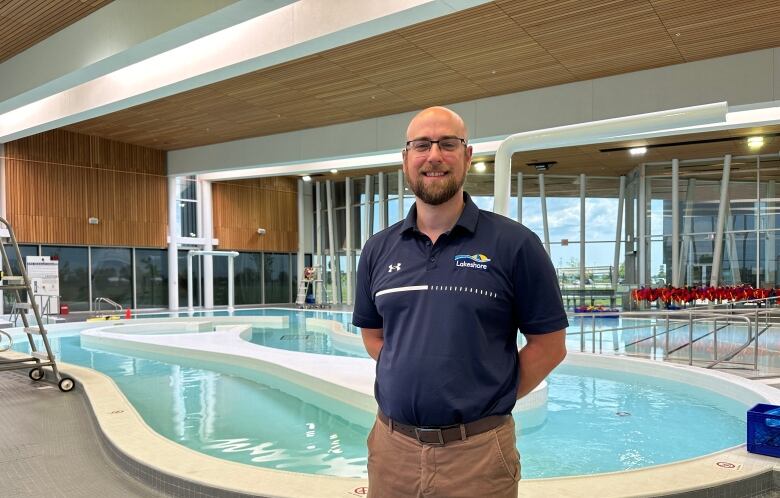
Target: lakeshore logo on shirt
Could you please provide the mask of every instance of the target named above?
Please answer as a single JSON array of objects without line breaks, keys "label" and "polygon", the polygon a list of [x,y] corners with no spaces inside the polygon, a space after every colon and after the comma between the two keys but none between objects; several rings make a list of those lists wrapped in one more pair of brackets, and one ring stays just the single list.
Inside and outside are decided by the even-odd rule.
[{"label": "lakeshore logo on shirt", "polygon": [[454,258],[456,267],[469,268],[483,270],[489,269],[487,263],[492,260],[483,254],[476,254],[474,255],[458,255]]}]

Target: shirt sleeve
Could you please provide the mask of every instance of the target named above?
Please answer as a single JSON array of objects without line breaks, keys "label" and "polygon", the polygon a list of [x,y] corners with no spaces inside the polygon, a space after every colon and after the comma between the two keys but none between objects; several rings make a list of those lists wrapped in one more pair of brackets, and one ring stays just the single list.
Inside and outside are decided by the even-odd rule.
[{"label": "shirt sleeve", "polygon": [[370,247],[370,243],[367,243],[363,250],[359,259],[357,275],[356,277],[357,281],[355,292],[355,299],[352,322],[354,326],[364,328],[371,328],[376,329],[383,328],[383,319],[376,307],[373,294],[371,290],[372,260]]},{"label": "shirt sleeve", "polygon": [[531,234],[522,244],[515,259],[514,278],[514,302],[517,326],[523,334],[540,334],[552,332],[564,329],[569,326],[556,274],[551,261],[539,239],[535,234]]}]

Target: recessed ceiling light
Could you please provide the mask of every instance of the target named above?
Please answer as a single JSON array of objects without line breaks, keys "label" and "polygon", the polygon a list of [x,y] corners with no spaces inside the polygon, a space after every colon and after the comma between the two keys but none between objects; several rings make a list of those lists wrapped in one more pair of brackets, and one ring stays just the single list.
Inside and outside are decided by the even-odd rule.
[{"label": "recessed ceiling light", "polygon": [[754,137],[749,137],[747,140],[748,147],[752,149],[756,149],[761,147],[764,143],[764,138],[761,136],[752,136]]},{"label": "recessed ceiling light", "polygon": [[339,173],[338,172],[338,170],[336,169],[332,169],[331,168],[330,173],[335,174]]},{"label": "recessed ceiling light", "polygon": [[635,156],[642,155],[646,153],[647,151],[647,147],[636,147],[629,149],[629,151],[630,155]]},{"label": "recessed ceiling light", "polygon": [[478,163],[474,163],[473,167],[475,171],[481,173],[486,171],[486,164],[483,162],[476,162]]},{"label": "recessed ceiling light", "polygon": [[304,181],[307,182],[311,181],[311,176],[307,175],[306,175],[302,177],[303,182]]}]

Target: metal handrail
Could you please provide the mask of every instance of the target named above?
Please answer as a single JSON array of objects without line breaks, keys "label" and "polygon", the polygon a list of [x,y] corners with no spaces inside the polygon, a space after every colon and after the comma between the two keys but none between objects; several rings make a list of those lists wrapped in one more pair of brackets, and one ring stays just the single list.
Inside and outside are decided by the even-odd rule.
[{"label": "metal handrail", "polygon": [[100,313],[101,309],[100,303],[105,303],[113,307],[115,309],[112,311],[117,311],[122,312],[123,306],[108,298],[102,297],[97,297],[94,301],[94,305],[95,313]]},{"label": "metal handrail", "polygon": [[[738,363],[742,365],[752,365],[754,370],[758,370],[758,340],[760,335],[772,326],[770,318],[780,313],[780,308],[766,306],[762,308],[757,306],[753,309],[734,309],[735,305],[759,302],[768,304],[778,300],[778,295],[766,298],[739,302],[729,303],[729,308],[718,307],[692,308],[681,310],[656,310],[634,311],[594,312],[577,313],[569,318],[580,318],[580,331],[567,332],[567,336],[580,335],[580,351],[586,352],[585,334],[592,335],[591,352],[596,353],[596,333],[599,332],[599,352],[603,352],[603,333],[608,332],[615,332],[652,326],[652,334],[628,344],[622,345],[623,348],[649,340],[653,340],[652,351],[655,356],[659,336],[665,336],[664,358],[667,359],[672,354],[689,346],[688,363],[693,365],[693,344],[706,337],[712,336],[714,345],[714,359],[706,368],[712,368],[732,360],[753,344],[754,351],[752,363]],[[736,323],[740,323],[747,327],[748,339],[725,357],[719,359],[717,332]],[[602,317],[619,318],[656,319],[646,325],[622,326],[596,329],[596,318]],[[670,332],[686,327],[689,327],[689,339],[687,343],[670,350],[669,343]],[[693,338],[694,322],[713,322],[713,329],[700,337]],[[591,330],[586,330],[585,319],[592,319]],[[670,327],[670,322],[686,322],[676,327]],[[665,324],[659,333],[659,320],[664,320]],[[613,351],[617,351],[622,347],[616,344]],[[759,332],[763,320],[764,326]]]}]

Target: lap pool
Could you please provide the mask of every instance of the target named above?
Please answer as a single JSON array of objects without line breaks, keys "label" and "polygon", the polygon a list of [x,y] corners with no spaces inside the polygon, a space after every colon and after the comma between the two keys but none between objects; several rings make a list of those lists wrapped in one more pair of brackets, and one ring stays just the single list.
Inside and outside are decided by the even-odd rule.
[{"label": "lap pool", "polygon": [[[50,327],[50,339],[60,361],[91,368],[110,376],[147,424],[162,436],[191,449],[218,458],[278,470],[349,477],[366,477],[365,440],[369,430],[370,413],[349,421],[317,399],[279,389],[272,371],[252,372],[222,360],[204,362],[151,348],[106,347],[83,341],[78,323]],[[547,478],[630,470],[694,458],[744,443],[745,413],[749,407],[743,398],[718,394],[714,388],[695,387],[669,377],[628,372],[624,369],[595,368],[576,361],[563,364],[548,380],[548,399],[540,422],[538,412],[515,411],[524,479]],[[241,335],[246,348],[291,350],[303,365],[325,355],[338,355],[343,364],[370,362],[358,350],[340,350],[337,342],[320,328],[307,327],[307,319],[331,321],[344,331],[353,333],[348,314],[275,309],[239,310],[232,317],[282,317],[289,326],[282,329],[253,326],[250,334]],[[183,334],[166,329],[166,321],[183,319],[166,315],[148,316],[148,327],[140,320],[131,320],[136,334],[157,337]],[[25,352],[26,340],[17,333],[15,350]],[[220,314],[208,313],[199,316],[217,321]],[[198,331],[196,335],[207,336],[209,331]]]}]

